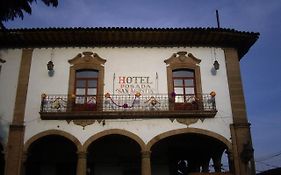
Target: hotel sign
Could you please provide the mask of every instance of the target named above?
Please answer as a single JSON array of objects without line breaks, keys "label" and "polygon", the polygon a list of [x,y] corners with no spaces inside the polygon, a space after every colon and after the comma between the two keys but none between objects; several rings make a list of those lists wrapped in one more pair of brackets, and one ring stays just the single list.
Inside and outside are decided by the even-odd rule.
[{"label": "hotel sign", "polygon": [[138,92],[142,94],[152,94],[154,91],[152,87],[153,83],[151,77],[147,76],[118,76],[117,81],[117,86],[115,92],[118,94],[134,94]]}]

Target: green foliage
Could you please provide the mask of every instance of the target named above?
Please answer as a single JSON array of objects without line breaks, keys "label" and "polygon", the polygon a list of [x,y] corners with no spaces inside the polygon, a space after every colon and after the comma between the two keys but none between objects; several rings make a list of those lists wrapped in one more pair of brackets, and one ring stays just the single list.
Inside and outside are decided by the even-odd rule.
[{"label": "green foliage", "polygon": [[[24,12],[30,14],[32,13],[31,4],[34,2],[36,2],[36,0],[1,0],[0,3],[0,21],[1,21],[0,25],[1,25],[0,27],[4,29],[5,28],[3,24],[3,22],[10,20],[14,20],[15,18],[19,18],[23,19],[24,17]],[[41,0],[44,4],[48,6],[52,5],[53,7],[57,7],[58,5],[58,0]]]}]

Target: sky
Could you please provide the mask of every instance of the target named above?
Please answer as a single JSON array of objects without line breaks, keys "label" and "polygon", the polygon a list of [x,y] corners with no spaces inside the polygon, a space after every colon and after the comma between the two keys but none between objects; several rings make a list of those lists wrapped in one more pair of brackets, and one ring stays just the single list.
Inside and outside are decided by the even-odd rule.
[{"label": "sky", "polygon": [[60,27],[141,27],[164,28],[205,27],[216,27],[216,22],[215,9],[219,10],[221,27],[235,29],[240,31],[259,32],[260,38],[243,58],[240,63],[248,117],[251,127],[252,137],[255,151],[256,165],[257,172],[276,167],[281,167],[281,62],[281,0],[181,0],[78,0],[59,0],[59,4],[57,8],[49,7],[44,6],[40,0],[38,2],[32,5],[32,15],[25,14],[24,20],[19,19],[4,23],[7,28],[37,28]]}]

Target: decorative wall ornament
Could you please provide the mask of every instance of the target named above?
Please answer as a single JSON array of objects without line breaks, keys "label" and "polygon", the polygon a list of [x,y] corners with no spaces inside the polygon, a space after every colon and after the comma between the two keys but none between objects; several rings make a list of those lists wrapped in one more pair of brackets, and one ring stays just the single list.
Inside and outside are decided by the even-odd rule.
[{"label": "decorative wall ornament", "polygon": [[67,97],[65,96],[50,96],[44,93],[42,94],[41,95],[41,111],[45,111],[47,109],[51,112],[65,112],[67,109]]},{"label": "decorative wall ornament", "polygon": [[139,98],[141,95],[141,93],[137,92],[135,95],[135,96],[131,104],[125,103],[123,104],[119,104],[112,99],[110,94],[108,93],[105,94],[105,98],[110,101],[106,101],[107,104],[111,103],[110,102],[117,107],[124,108],[124,109],[129,108],[133,108],[135,104],[139,104],[138,101],[139,103]]},{"label": "decorative wall ornament", "polygon": [[86,126],[91,125],[95,123],[95,120],[73,120],[73,123],[76,125],[82,126],[83,127],[83,131],[84,130]]},{"label": "decorative wall ornament", "polygon": [[188,128],[188,126],[197,122],[198,122],[199,119],[198,118],[196,119],[189,119],[181,118],[177,118],[176,121],[182,124],[185,124]]},{"label": "decorative wall ornament", "polygon": [[96,122],[98,122],[98,123],[103,125],[101,126],[105,126],[106,122],[105,124],[105,120],[101,119],[97,120],[91,119],[81,119],[79,120],[66,120],[69,125],[71,121],[73,122],[73,124],[80,126],[82,126],[84,131],[85,127],[93,124]]},{"label": "decorative wall ornament", "polygon": [[86,52],[82,52],[82,54],[80,53],[75,57],[72,59],[68,60],[69,63],[73,65],[86,64],[91,64],[100,66],[101,65],[105,65],[103,64],[107,61],[106,60],[102,58],[96,53],[91,52],[87,51]]},{"label": "decorative wall ornament", "polygon": [[172,56],[164,61],[167,65],[167,66],[171,64],[186,64],[195,65],[193,64],[197,65],[202,61],[191,54],[193,53],[188,53],[185,51],[179,51],[179,52],[172,54]]}]

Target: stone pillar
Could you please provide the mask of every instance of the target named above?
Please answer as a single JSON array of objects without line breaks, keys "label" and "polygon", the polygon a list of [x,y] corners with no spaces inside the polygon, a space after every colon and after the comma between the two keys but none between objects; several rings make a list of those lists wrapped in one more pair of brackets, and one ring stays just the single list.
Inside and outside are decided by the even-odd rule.
[{"label": "stone pillar", "polygon": [[234,172],[234,161],[232,152],[228,150],[226,153],[227,153],[228,157],[229,168],[230,172]]},{"label": "stone pillar", "polygon": [[202,166],[202,172],[208,173],[209,171],[209,167],[210,159],[212,158],[208,157],[206,157],[203,159]]},{"label": "stone pillar", "polygon": [[19,73],[17,88],[17,92],[15,101],[15,105],[12,124],[10,126],[9,130],[8,143],[6,149],[6,154],[5,175],[21,175],[22,167],[23,148],[24,142],[24,131],[25,133],[24,119],[26,103],[27,94],[29,78],[31,64],[32,56],[33,49],[22,49],[22,55]]},{"label": "stone pillar", "polygon": [[[250,149],[248,148],[252,148],[252,143],[250,129],[250,125],[248,122],[245,102],[241,77],[240,71],[239,58],[238,54],[236,49],[232,48],[224,48],[226,63],[226,68],[228,81],[231,104],[233,119],[233,124],[230,125],[232,145],[232,149],[234,166],[234,174],[245,175],[255,174],[254,160],[253,155],[248,154]],[[247,145],[247,150],[245,150],[245,145]],[[246,159],[245,158],[245,151],[247,154]]]},{"label": "stone pillar", "polygon": [[77,171],[76,175],[86,175],[87,165],[87,153],[85,152],[77,152],[78,157],[77,164],[77,168],[76,172]]},{"label": "stone pillar", "polygon": [[141,154],[141,175],[151,175],[151,163],[150,159],[151,151],[142,151]]},{"label": "stone pillar", "polygon": [[9,135],[8,139],[7,152],[5,168],[5,175],[21,175],[22,156],[22,152],[23,148],[25,126],[23,125],[19,125],[11,124],[9,128]]},{"label": "stone pillar", "polygon": [[217,155],[214,159],[213,157],[213,160],[215,172],[221,172],[221,164],[222,166],[221,161],[221,157],[217,157]]},{"label": "stone pillar", "polygon": [[28,156],[29,155],[25,152],[24,151],[22,158],[22,162],[21,175],[25,175],[26,169],[26,163]]}]

